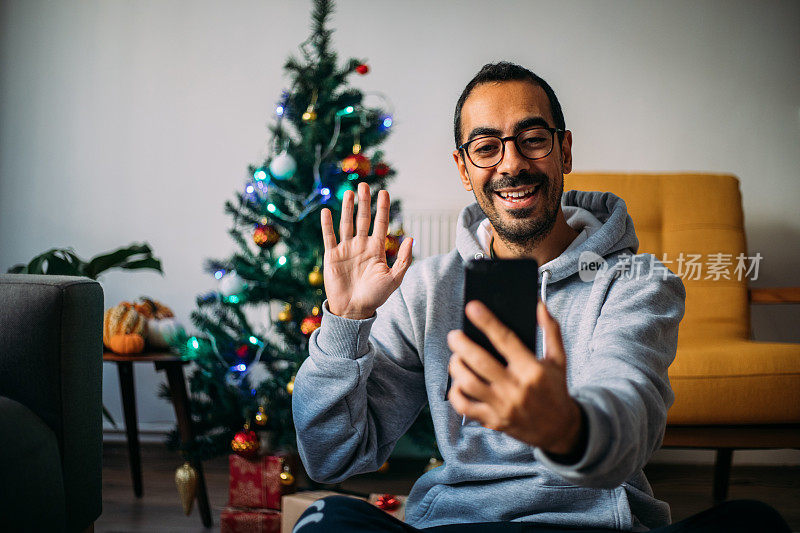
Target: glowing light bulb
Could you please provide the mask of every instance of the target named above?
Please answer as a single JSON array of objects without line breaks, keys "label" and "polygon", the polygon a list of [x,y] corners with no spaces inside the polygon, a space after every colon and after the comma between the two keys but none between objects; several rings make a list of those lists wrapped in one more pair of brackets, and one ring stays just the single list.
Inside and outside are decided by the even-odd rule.
[{"label": "glowing light bulb", "polygon": [[391,117],[387,117],[383,120],[383,124],[384,128],[388,128],[392,126],[393,122],[393,121]]},{"label": "glowing light bulb", "polygon": [[256,345],[258,344],[258,340],[255,336],[250,336],[249,339],[250,343]]},{"label": "glowing light bulb", "polygon": [[283,116],[285,110],[283,106],[281,105],[280,105],[276,107],[276,115],[279,116]]},{"label": "glowing light bulb", "polygon": [[286,256],[281,256],[278,260],[278,264],[281,266],[285,265],[287,261],[287,260]]},{"label": "glowing light bulb", "polygon": [[235,296],[232,296],[228,297],[228,302],[234,304],[240,303],[239,302],[239,297],[234,295]]},{"label": "glowing light bulb", "polygon": [[196,350],[199,349],[199,342],[197,338],[196,337],[192,337],[189,341],[189,344],[191,348]]},{"label": "glowing light bulb", "polygon": [[243,363],[239,363],[239,364],[233,366],[232,369],[232,370],[236,371],[243,372],[246,370],[247,370],[247,366]]},{"label": "glowing light bulb", "polygon": [[273,213],[277,210],[276,206],[274,204],[270,203],[267,207],[268,212]]},{"label": "glowing light bulb", "polygon": [[359,174],[357,173],[352,173],[348,175],[348,180],[354,180],[359,178]]},{"label": "glowing light bulb", "polygon": [[248,185],[246,188],[246,192],[249,194],[251,194],[254,192],[254,188],[252,185]]},{"label": "glowing light bulb", "polygon": [[254,173],[254,179],[258,181],[262,181],[266,179],[267,179],[267,173],[262,169],[260,169],[255,172]]},{"label": "glowing light bulb", "polygon": [[214,273],[214,277],[219,280],[220,279],[224,276],[225,272],[224,270],[218,270]]},{"label": "glowing light bulb", "polygon": [[323,196],[330,196],[331,193],[329,188],[325,187],[321,189],[320,192]]}]

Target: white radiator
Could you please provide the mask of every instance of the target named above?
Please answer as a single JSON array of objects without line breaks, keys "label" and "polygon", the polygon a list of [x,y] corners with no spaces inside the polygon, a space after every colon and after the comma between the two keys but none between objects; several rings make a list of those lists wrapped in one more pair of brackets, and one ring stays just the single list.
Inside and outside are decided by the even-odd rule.
[{"label": "white radiator", "polygon": [[444,211],[440,210],[415,210],[403,209],[401,212],[403,228],[406,236],[414,237],[413,253],[414,259],[419,259],[449,252],[455,247],[455,231],[459,210]]}]

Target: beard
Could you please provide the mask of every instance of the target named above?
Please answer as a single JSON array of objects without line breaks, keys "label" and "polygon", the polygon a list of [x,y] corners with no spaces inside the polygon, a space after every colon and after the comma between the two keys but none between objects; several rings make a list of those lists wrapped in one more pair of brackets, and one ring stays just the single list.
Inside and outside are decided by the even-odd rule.
[{"label": "beard", "polygon": [[[480,196],[472,189],[477,202],[499,236],[506,242],[519,246],[534,246],[541,242],[551,231],[555,223],[563,192],[563,179],[559,187],[555,186],[550,178],[545,173],[531,173],[524,171],[515,176],[504,176],[496,180],[488,182],[484,185]],[[502,217],[495,204],[495,191],[506,188],[514,188],[528,185],[540,187],[536,192],[542,200],[542,204],[519,209],[503,210],[512,220]],[[536,210],[541,210],[537,215]]]}]

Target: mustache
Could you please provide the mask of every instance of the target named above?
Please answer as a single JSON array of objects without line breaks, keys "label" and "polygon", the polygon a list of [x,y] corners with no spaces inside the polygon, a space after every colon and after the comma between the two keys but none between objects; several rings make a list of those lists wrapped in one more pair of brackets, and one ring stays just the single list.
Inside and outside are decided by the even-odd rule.
[{"label": "mustache", "polygon": [[484,188],[486,192],[494,192],[500,189],[539,185],[544,189],[548,182],[548,178],[546,174],[542,173],[532,173],[524,171],[514,176],[504,176],[486,184]]}]

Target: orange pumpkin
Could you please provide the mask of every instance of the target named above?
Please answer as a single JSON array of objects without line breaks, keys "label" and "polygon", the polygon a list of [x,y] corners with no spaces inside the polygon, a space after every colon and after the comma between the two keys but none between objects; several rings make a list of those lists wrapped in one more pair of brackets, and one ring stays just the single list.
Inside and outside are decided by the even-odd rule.
[{"label": "orange pumpkin", "polygon": [[136,311],[133,304],[129,302],[123,302],[118,305],[107,310],[104,316],[103,337],[103,341],[106,346],[110,348],[110,340],[112,336],[126,334],[137,334],[144,337],[146,330],[146,318]]},{"label": "orange pumpkin", "polygon": [[144,352],[145,340],[140,334],[118,334],[112,336],[109,341],[109,348],[114,352],[120,354],[132,354]]}]

